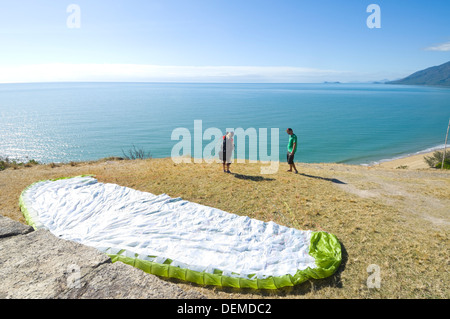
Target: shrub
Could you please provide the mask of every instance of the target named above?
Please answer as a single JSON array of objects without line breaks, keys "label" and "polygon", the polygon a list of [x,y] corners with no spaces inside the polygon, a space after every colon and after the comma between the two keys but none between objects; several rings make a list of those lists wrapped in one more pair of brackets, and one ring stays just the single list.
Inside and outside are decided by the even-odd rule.
[{"label": "shrub", "polygon": [[9,167],[8,158],[4,159],[5,158],[0,158],[0,171],[4,170]]},{"label": "shrub", "polygon": [[133,144],[133,148],[129,149],[127,153],[122,149],[122,153],[123,153],[125,159],[129,160],[142,159],[151,158],[151,154],[150,152],[146,152],[141,148],[137,149]]},{"label": "shrub", "polygon": [[[432,168],[442,168],[443,151],[436,151],[431,155],[433,156],[425,156],[424,159],[427,164]],[[446,158],[444,162],[444,169],[450,169],[450,155],[448,151],[446,154]]]},{"label": "shrub", "polygon": [[41,164],[37,161],[33,159],[32,159],[28,161],[27,164],[32,165],[37,165]]},{"label": "shrub", "polygon": [[7,157],[3,158],[4,157],[0,157],[0,171],[10,168],[16,169],[22,166],[26,167],[30,167],[34,165],[38,165],[40,163],[35,160],[33,159],[25,163],[26,162],[20,162],[17,160],[12,160]]}]

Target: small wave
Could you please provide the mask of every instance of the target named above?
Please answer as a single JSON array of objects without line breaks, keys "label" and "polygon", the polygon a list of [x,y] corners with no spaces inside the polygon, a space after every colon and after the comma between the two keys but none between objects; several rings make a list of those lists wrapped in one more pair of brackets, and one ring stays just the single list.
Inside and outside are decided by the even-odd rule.
[{"label": "small wave", "polygon": [[442,144],[437,146],[432,147],[412,153],[406,153],[395,157],[389,158],[384,159],[376,161],[373,161],[368,164],[360,164],[363,166],[372,166],[391,161],[406,158],[412,156],[418,155],[425,154],[439,150],[444,149],[445,146],[446,145]]}]

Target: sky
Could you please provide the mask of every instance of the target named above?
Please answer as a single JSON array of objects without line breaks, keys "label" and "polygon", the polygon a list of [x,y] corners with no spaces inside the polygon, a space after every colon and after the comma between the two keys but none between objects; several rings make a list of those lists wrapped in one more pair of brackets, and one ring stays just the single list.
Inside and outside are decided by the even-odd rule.
[{"label": "sky", "polygon": [[[445,0],[252,0],[131,0],[0,0],[0,82],[111,81],[188,82],[248,82],[319,83],[324,81],[361,82],[399,79],[419,70],[450,61],[450,1]],[[372,4],[378,5],[379,10],[368,10]]]}]

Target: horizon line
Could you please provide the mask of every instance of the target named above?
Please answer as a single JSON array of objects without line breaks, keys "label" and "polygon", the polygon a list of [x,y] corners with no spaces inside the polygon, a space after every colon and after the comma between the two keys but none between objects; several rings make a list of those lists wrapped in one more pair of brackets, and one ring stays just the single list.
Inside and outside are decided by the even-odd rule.
[{"label": "horizon line", "polygon": [[387,78],[402,78],[398,75],[390,74],[386,75],[366,72],[341,71],[304,67],[276,66],[167,66],[144,64],[110,64],[88,63],[77,64],[65,63],[44,63],[42,64],[0,65],[0,83],[46,83],[69,82],[93,82],[150,83],[312,83],[335,82],[385,82]]},{"label": "horizon line", "polygon": [[189,81],[102,81],[74,80],[72,81],[28,81],[0,82],[0,84],[70,84],[77,83],[81,84],[83,83],[87,84],[91,83],[98,84],[112,84],[116,83],[118,84],[122,83],[153,84],[281,84],[279,85],[286,84],[387,84],[393,80],[379,81],[375,81],[370,80],[366,81],[331,81],[309,82],[230,82],[221,82]]}]

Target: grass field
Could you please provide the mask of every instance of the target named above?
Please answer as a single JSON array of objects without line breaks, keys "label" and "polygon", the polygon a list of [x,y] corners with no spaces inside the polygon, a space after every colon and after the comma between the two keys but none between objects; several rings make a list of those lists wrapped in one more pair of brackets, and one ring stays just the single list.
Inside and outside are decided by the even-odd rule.
[{"label": "grass field", "polygon": [[[450,172],[431,169],[397,169],[336,164],[296,164],[300,174],[286,173],[287,165],[282,163],[278,172],[271,175],[260,175],[261,164],[232,164],[232,174],[224,174],[220,164],[174,164],[171,159],[148,159],[144,160],[104,160],[86,163],[57,164],[10,168],[0,171],[0,214],[18,221],[24,222],[18,203],[19,196],[25,187],[39,180],[93,173],[100,182],[113,183],[156,194],[166,193],[171,196],[218,208],[229,212],[304,230],[322,230],[335,234],[341,242],[343,250],[343,261],[337,273],[331,277],[323,280],[311,280],[293,288],[275,291],[238,290],[225,288],[203,287],[184,282],[174,281],[185,289],[194,289],[211,298],[444,298],[450,298],[449,253]],[[370,275],[367,270],[370,265],[375,265],[380,271],[380,288],[369,288],[367,282]]]}]

